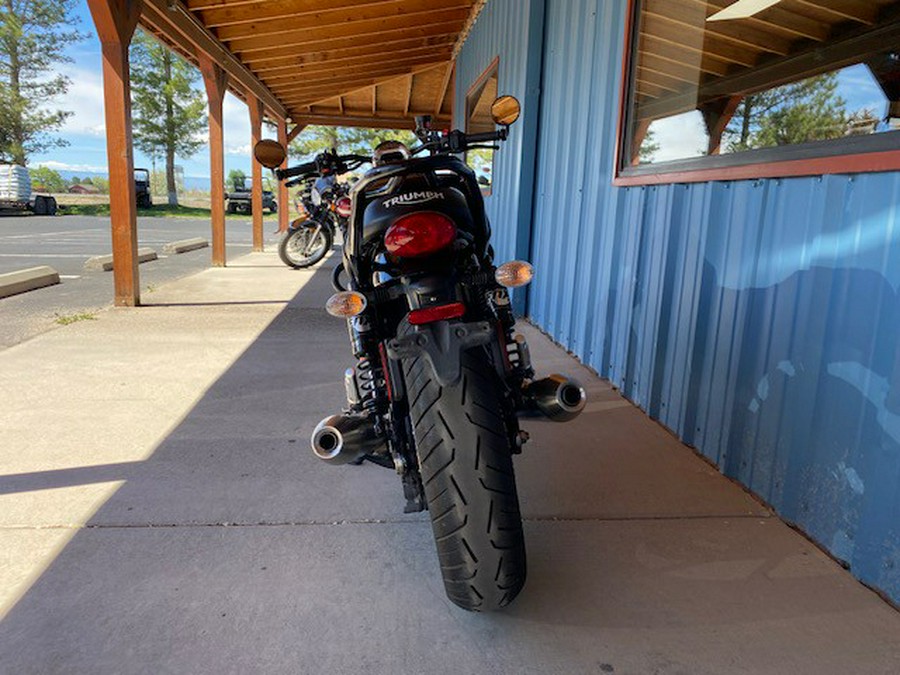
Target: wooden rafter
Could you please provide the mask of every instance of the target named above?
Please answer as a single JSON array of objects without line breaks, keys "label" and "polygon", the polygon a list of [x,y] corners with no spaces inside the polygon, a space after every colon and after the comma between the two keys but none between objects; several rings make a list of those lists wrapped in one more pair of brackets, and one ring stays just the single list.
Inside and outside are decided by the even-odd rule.
[{"label": "wooden rafter", "polygon": [[447,89],[451,79],[455,65],[455,61],[449,61],[446,66],[441,85],[438,92],[438,96],[435,108],[433,114],[436,116],[440,114],[447,93]]}]

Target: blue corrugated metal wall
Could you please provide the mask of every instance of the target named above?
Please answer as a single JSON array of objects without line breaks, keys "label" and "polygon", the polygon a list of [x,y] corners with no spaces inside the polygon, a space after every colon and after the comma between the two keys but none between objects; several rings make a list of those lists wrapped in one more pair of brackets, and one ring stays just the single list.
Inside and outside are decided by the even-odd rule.
[{"label": "blue corrugated metal wall", "polygon": [[[498,92],[515,96],[522,105],[521,120],[510,128],[510,135],[500,151],[495,153],[493,173],[494,181],[492,194],[485,199],[486,209],[494,230],[492,244],[499,262],[518,258],[527,259],[530,253],[532,225],[531,219],[536,145],[535,141],[539,116],[541,69],[541,43],[543,32],[544,0],[495,0],[488,2],[471,32],[465,48],[460,54],[457,61],[454,119],[456,127],[464,128],[465,94],[472,84],[499,54],[498,79]],[[515,291],[512,302],[520,313],[525,309],[526,291]]]},{"label": "blue corrugated metal wall", "polygon": [[[858,577],[900,601],[900,209],[900,175],[893,173],[633,188],[611,187],[626,0],[546,0],[532,247],[537,276],[530,292],[528,313],[535,321],[647,411],[848,564]],[[461,55],[457,94],[479,73],[469,65],[475,53],[500,53],[501,63],[541,48],[515,28],[517,2],[489,1],[485,23],[508,28],[500,35],[480,20]],[[499,241],[509,242],[518,220],[494,216]],[[508,178],[503,174],[492,199],[503,203]]]}]

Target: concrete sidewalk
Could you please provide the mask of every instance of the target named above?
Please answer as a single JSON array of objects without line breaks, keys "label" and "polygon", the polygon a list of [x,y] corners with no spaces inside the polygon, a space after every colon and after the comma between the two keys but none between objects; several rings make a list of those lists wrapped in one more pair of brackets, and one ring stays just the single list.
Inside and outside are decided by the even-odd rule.
[{"label": "concrete sidewalk", "polygon": [[540,372],[563,371],[581,377],[592,397],[587,412],[571,424],[527,423],[532,439],[516,463],[529,555],[529,580],[521,596],[505,614],[477,615],[460,611],[444,598],[427,514],[402,515],[403,500],[397,475],[374,466],[334,468],[319,463],[308,449],[308,434],[318,419],[342,407],[342,371],[350,362],[344,326],[321,309],[329,289],[330,261],[318,272],[291,271],[266,252],[164,286],[143,298],[149,308],[101,311],[96,320],[67,325],[0,353],[0,673],[324,673],[679,673],[900,673],[900,615],[887,604],[535,331],[526,328]]}]

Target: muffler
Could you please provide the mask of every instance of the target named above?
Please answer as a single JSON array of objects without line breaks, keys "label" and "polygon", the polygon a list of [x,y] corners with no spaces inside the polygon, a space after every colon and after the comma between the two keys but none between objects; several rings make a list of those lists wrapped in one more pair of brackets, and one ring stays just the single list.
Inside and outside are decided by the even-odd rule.
[{"label": "muffler", "polygon": [[368,454],[376,454],[386,449],[385,438],[377,433],[370,418],[365,415],[351,415],[343,414],[326,417],[316,427],[311,438],[311,447],[317,457],[331,464],[337,465],[357,462]]},{"label": "muffler", "polygon": [[584,408],[586,403],[586,394],[582,386],[576,381],[559,374],[553,374],[546,377],[532,382],[525,387],[524,392],[526,399],[530,401],[538,411],[550,420],[557,422],[563,422],[571,420],[578,416]]}]

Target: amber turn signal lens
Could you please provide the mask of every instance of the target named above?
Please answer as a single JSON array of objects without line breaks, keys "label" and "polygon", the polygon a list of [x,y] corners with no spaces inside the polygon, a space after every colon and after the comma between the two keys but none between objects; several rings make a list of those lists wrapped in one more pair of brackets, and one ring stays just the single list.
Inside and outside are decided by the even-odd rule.
[{"label": "amber turn signal lens", "polygon": [[337,293],[331,296],[326,303],[325,307],[327,312],[332,316],[344,318],[350,318],[359,315],[366,309],[367,301],[364,295],[358,292],[352,291],[346,291]]},{"label": "amber turn signal lens", "polygon": [[499,266],[495,273],[495,278],[498,284],[510,288],[516,288],[526,285],[532,281],[534,272],[531,264],[523,261],[510,261]]}]

